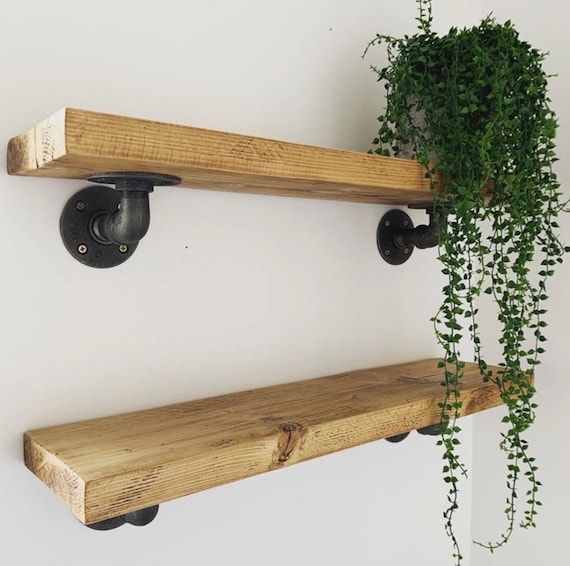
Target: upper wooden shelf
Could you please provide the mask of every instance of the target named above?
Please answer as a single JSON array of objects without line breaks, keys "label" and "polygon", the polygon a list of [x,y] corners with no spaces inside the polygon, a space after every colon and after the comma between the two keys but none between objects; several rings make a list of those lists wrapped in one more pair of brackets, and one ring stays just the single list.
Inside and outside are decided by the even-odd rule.
[{"label": "upper wooden shelf", "polygon": [[[440,419],[439,403],[443,397],[443,370],[437,367],[437,360],[429,359],[405,364],[354,371],[333,376],[269,387],[121,415],[30,431],[25,434],[25,462],[28,468],[54,491],[82,522],[91,523],[118,516],[196,492],[375,440],[390,437],[438,423]],[[461,387],[463,416],[500,405],[501,401],[496,387],[490,383],[483,383],[476,364],[467,364]]]},{"label": "upper wooden shelf", "polygon": [[262,194],[392,204],[419,204],[432,202],[429,185],[423,166],[414,161],[284,142],[255,137],[68,108],[60,111],[26,132],[9,141],[7,162],[9,174],[45,177],[83,179],[90,174],[100,172],[132,171],[170,174],[182,178],[182,186],[187,187]]}]

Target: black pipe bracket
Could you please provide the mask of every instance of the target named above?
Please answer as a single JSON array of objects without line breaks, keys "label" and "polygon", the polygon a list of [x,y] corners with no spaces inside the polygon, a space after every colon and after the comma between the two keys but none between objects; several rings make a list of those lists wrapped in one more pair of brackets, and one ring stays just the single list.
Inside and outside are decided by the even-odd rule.
[{"label": "black pipe bracket", "polygon": [[114,185],[114,188],[103,186],[90,186],[76,193],[65,205],[60,220],[60,232],[66,248],[75,259],[88,266],[98,268],[107,268],[120,265],[131,256],[148,230],[150,219],[149,194],[153,191],[155,186],[172,186],[180,183],[182,179],[170,175],[129,172],[95,173],[88,176],[87,180],[96,183]]},{"label": "black pipe bracket", "polygon": [[[437,423],[432,425],[431,425],[417,429],[416,430],[420,435],[425,436],[441,436],[447,429],[449,426],[441,423]],[[386,438],[387,441],[393,443],[398,443],[404,440],[409,436],[410,432],[406,432],[401,434]]]},{"label": "black pipe bracket", "polygon": [[406,432],[401,434],[389,437],[386,438],[387,441],[391,443],[398,443],[404,440],[408,437],[410,433]]},{"label": "black pipe bracket", "polygon": [[425,225],[419,225],[415,227],[410,217],[405,211],[398,209],[393,209],[384,214],[378,226],[377,233],[377,246],[380,254],[385,261],[392,265],[400,265],[406,262],[411,256],[415,248],[424,249],[438,246],[438,234],[441,224],[445,223],[447,211],[445,205],[435,206],[428,204],[426,205],[410,205],[409,209],[424,209],[429,216],[429,223]]},{"label": "black pipe bracket", "polygon": [[155,505],[155,506],[132,512],[116,517],[85,525],[94,530],[105,531],[115,529],[124,525],[125,524],[130,524],[136,526],[145,526],[154,520],[158,513],[159,505]]}]

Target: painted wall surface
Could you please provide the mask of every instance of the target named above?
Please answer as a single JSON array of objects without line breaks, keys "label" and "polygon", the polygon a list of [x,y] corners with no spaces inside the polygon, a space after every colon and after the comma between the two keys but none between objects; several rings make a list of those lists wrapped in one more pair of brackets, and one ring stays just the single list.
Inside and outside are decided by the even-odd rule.
[{"label": "painted wall surface", "polygon": [[[503,565],[533,566],[539,564],[562,566],[568,564],[567,542],[570,525],[568,506],[570,499],[570,486],[568,480],[570,457],[567,445],[570,434],[570,424],[565,414],[570,400],[570,383],[567,378],[568,326],[570,311],[567,295],[570,282],[570,265],[567,259],[549,285],[550,305],[547,352],[536,373],[538,411],[536,424],[528,436],[540,470],[542,508],[535,530],[517,532],[508,546],[492,555],[479,548],[474,548],[472,562],[478,566]],[[550,80],[552,105],[559,117],[558,148],[559,163],[557,171],[564,193],[569,196],[570,168],[567,158],[570,147],[570,113],[567,102],[570,85],[570,64],[568,57],[570,42],[566,22],[570,13],[569,5],[562,0],[549,0],[545,2],[534,2],[530,0],[483,0],[482,5],[484,15],[492,11],[499,21],[512,19],[523,37],[534,46],[550,53],[545,63],[549,72],[558,74]],[[476,539],[486,542],[494,537],[505,524],[502,513],[506,494],[504,485],[505,463],[498,453],[499,431],[498,422],[502,415],[501,409],[475,416],[474,434],[473,515],[473,534]],[[563,238],[566,243],[570,242],[570,218],[562,218],[561,223]]]},{"label": "painted wall surface", "polygon": [[[158,519],[145,529],[127,527],[103,534],[82,527],[48,489],[24,468],[21,443],[25,430],[262,386],[439,355],[429,320],[435,311],[441,286],[434,251],[417,252],[411,262],[397,269],[382,262],[375,248],[375,230],[385,206],[241,195],[171,188],[158,189],[151,197],[151,230],[129,262],[113,270],[96,271],[78,264],[65,251],[58,233],[59,214],[68,198],[86,182],[10,177],[0,172],[1,341],[0,346],[0,564],[8,566],[53,566],[110,564],[297,565],[447,564],[451,549],[444,534],[441,515],[446,493],[440,477],[441,457],[434,440],[413,435],[402,445],[379,442],[162,505]],[[379,51],[366,63],[359,57],[373,34],[414,32],[415,2],[324,0],[235,0],[136,2],[101,0],[95,3],[31,0],[8,3],[0,18],[3,87],[0,93],[1,144],[64,106],[68,106],[340,148],[366,151],[375,131],[383,94],[367,64],[383,62]],[[473,22],[479,15],[479,1],[438,0],[435,13],[441,28]],[[458,531],[464,540],[470,540],[470,483],[466,483]],[[470,461],[471,425],[465,420],[465,460]]]}]

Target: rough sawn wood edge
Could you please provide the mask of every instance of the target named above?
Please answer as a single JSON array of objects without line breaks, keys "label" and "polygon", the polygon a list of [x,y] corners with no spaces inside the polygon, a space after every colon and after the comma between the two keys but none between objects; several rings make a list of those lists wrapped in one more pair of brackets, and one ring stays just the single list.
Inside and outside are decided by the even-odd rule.
[{"label": "rough sawn wood edge", "polygon": [[69,108],[64,108],[8,142],[7,171],[12,175],[81,179],[92,173],[111,171],[136,171],[169,174],[179,176],[184,187],[273,195],[391,204],[418,204],[431,202],[430,181],[425,177],[425,168],[416,161],[379,156],[365,153],[318,147],[237,134]]}]

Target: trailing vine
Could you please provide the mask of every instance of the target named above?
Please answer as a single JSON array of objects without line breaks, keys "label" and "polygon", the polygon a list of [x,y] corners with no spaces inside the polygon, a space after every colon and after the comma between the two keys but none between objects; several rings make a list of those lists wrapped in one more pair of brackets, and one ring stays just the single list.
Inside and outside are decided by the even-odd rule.
[{"label": "trailing vine", "polygon": [[[387,47],[388,65],[376,71],[386,90],[386,110],[379,118],[380,130],[373,142],[375,154],[415,158],[425,166],[434,196],[434,214],[443,209],[446,217],[439,232],[439,258],[446,281],[441,306],[433,318],[435,334],[443,352],[441,366],[445,375],[441,417],[444,480],[448,486],[448,505],[444,512],[445,530],[452,540],[454,561],[459,566],[463,559],[452,521],[458,506],[458,482],[467,472],[458,455],[460,426],[456,423],[463,407],[459,389],[464,368],[460,353],[462,338],[470,338],[483,381],[494,383],[507,409],[500,444],[507,460],[507,486],[506,527],[496,540],[483,545],[492,551],[504,545],[512,535],[522,512],[521,528],[535,527],[540,483],[536,465],[524,435],[535,419],[533,373],[544,351],[546,284],[566,251],[558,237],[557,217],[564,209],[553,165],[556,160],[555,149],[556,118],[548,103],[548,77],[541,66],[546,55],[522,40],[510,20],[502,24],[488,16],[476,28],[452,29],[444,36],[432,31],[432,0],[418,0],[418,33],[400,38],[377,34],[365,50],[382,43]],[[492,371],[487,363],[478,320],[479,307],[489,308],[493,304],[500,330],[501,371]]]}]

